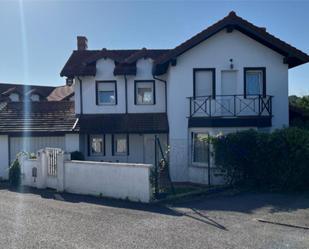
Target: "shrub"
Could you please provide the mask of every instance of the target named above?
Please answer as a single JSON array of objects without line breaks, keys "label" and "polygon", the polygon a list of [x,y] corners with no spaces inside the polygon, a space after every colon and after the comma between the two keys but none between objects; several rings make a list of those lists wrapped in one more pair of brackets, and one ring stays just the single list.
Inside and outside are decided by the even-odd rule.
[{"label": "shrub", "polygon": [[15,186],[19,186],[21,181],[21,170],[20,165],[18,159],[15,159],[15,160],[12,164],[9,169],[9,181],[11,185]]},{"label": "shrub", "polygon": [[73,151],[75,152],[71,152],[71,160],[75,160],[84,161],[85,159],[85,158],[82,152],[78,151]]},{"label": "shrub", "polygon": [[230,184],[241,185],[257,188],[277,188],[287,190],[302,190],[309,189],[309,131],[298,128],[285,128],[271,133],[264,133],[251,130],[229,134],[224,136],[220,136],[212,139],[215,152],[215,160],[217,165],[226,171],[226,177]]}]

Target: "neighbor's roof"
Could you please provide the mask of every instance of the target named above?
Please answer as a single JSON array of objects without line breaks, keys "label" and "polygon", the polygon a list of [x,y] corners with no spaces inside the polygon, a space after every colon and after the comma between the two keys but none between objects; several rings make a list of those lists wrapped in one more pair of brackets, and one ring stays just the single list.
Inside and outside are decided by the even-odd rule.
[{"label": "neighbor's roof", "polygon": [[[77,131],[79,127],[76,127],[77,121],[74,110],[74,102],[68,101],[46,101],[42,102],[8,102],[1,106],[0,117],[0,134],[21,134],[25,133],[46,134],[55,134],[72,132],[73,130]],[[26,107],[28,111],[24,112]]]},{"label": "neighbor's roof", "polygon": [[69,86],[65,85],[65,86],[56,87],[49,95],[47,98],[48,101],[58,101],[67,100],[74,95],[74,88],[73,86]]},{"label": "neighbor's roof", "polygon": [[81,115],[79,118],[79,128],[80,132],[89,133],[167,133],[169,129],[167,115],[166,113],[131,113],[129,114],[95,114]]},{"label": "neighbor's roof", "polygon": [[236,13],[232,11],[225,17],[219,21],[191,38],[173,49],[168,49],[164,50],[158,49],[120,50],[106,50],[108,49],[98,50],[74,51],[62,70],[60,75],[69,77],[80,76],[92,76],[96,74],[96,67],[95,62],[101,58],[110,58],[114,60],[116,64],[114,72],[115,75],[122,74],[136,74],[136,62],[139,58],[146,57],[151,57],[154,61],[153,74],[158,75],[165,73],[171,61],[175,59],[180,55],[222,30],[227,29],[231,30],[236,29],[275,51],[285,56],[285,61],[289,66],[291,68],[309,62],[309,56],[305,53],[267,32],[265,28],[256,26],[236,15]]},{"label": "neighbor's roof", "polygon": [[55,87],[51,86],[31,85],[18,84],[0,83],[0,101],[3,100],[8,100],[8,96],[12,93],[17,93],[21,95],[22,97],[31,95],[32,94],[38,94],[43,100],[54,101],[58,101],[65,100],[72,96],[74,92],[73,86],[63,86]]}]

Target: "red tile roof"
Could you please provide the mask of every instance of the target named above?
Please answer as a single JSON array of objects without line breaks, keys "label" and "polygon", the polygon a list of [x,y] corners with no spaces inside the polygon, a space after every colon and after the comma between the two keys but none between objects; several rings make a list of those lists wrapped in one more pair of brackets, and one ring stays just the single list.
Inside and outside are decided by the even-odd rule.
[{"label": "red tile roof", "polygon": [[[77,118],[75,117],[74,106],[74,102],[66,101],[46,101],[44,102],[8,102],[0,109],[0,134],[7,134],[38,133],[42,134],[67,133],[72,132],[73,128],[77,129],[76,124]],[[28,111],[24,111],[26,107]]]},{"label": "red tile roof", "polygon": [[136,61],[143,57],[148,57],[154,59],[154,74],[157,75],[165,73],[168,67],[170,62],[183,53],[220,31],[226,28],[232,29],[236,29],[286,57],[285,61],[289,66],[290,68],[309,62],[309,56],[305,53],[279,39],[271,34],[267,32],[265,28],[258,27],[236,15],[236,13],[232,11],[225,17],[219,21],[191,38],[173,49],[149,49],[127,50],[109,50],[105,49],[101,50],[96,50],[74,51],[68,60],[61,72],[60,75],[72,78],[75,76],[94,76],[96,73],[96,67],[95,62],[101,58],[109,58],[114,60],[117,64],[114,71],[114,75],[123,74],[136,74]]}]

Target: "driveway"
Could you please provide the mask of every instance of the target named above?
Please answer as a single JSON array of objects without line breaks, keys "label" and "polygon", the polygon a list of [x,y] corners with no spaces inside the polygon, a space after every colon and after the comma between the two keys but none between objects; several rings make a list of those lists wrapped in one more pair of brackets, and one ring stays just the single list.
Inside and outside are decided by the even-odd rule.
[{"label": "driveway", "polygon": [[23,193],[17,192],[3,188],[0,192],[0,248],[113,248],[117,249],[128,248],[225,248],[261,248],[265,249],[300,248],[309,248],[309,230],[280,225],[259,222],[255,219],[263,219],[269,221],[301,226],[309,226],[309,197],[298,195],[258,194],[249,193],[230,196],[212,197],[193,200],[171,206],[136,204],[128,202],[66,194],[56,194],[50,191],[23,190]]}]

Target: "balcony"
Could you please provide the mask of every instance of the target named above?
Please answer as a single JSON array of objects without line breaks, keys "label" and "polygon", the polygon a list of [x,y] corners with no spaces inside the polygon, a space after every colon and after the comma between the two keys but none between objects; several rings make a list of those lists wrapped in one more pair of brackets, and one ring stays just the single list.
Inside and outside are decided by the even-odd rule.
[{"label": "balcony", "polygon": [[271,126],[272,110],[272,96],[266,95],[267,96],[259,95],[218,95],[214,96],[189,97],[190,106],[189,127],[239,127],[249,126],[266,127]]}]

